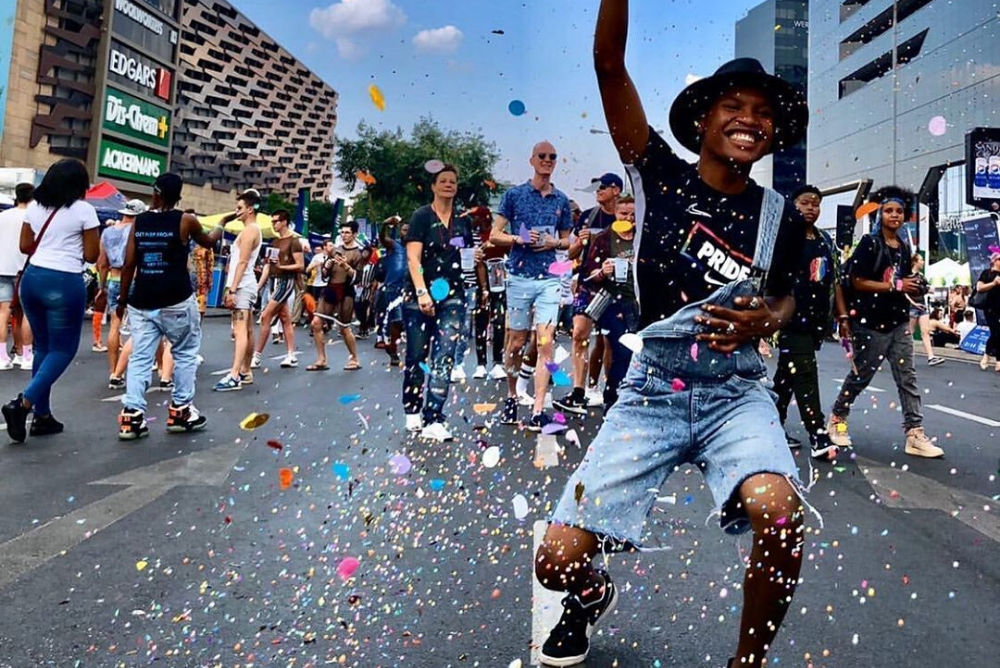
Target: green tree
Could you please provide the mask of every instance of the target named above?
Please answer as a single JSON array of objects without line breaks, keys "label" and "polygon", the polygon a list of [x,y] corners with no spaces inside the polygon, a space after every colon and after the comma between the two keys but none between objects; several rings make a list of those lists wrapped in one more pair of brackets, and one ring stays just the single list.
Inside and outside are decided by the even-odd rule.
[{"label": "green tree", "polygon": [[261,207],[261,212],[270,215],[276,210],[283,209],[287,211],[294,217],[296,209],[296,206],[281,193],[276,192],[272,192],[265,197]]},{"label": "green tree", "polygon": [[309,212],[310,231],[321,234],[329,234],[332,228],[333,204],[326,201],[311,201],[308,208]]},{"label": "green tree", "polygon": [[352,190],[358,183],[358,171],[370,174],[377,182],[365,185],[364,195],[356,199],[353,208],[354,215],[380,221],[392,215],[407,217],[417,208],[432,201],[430,186],[431,177],[424,166],[431,159],[453,164],[459,169],[459,188],[455,203],[463,207],[488,204],[498,185],[492,172],[500,156],[496,144],[486,141],[482,135],[467,132],[445,131],[432,118],[421,118],[414,126],[408,138],[399,127],[396,131],[378,130],[362,122],[358,127],[356,140],[340,140],[336,167],[339,176]]}]

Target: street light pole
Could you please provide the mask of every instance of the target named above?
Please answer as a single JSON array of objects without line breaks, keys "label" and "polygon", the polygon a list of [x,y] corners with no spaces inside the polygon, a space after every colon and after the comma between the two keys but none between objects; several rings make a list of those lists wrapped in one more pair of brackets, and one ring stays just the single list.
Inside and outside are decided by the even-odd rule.
[{"label": "street light pole", "polygon": [[893,0],[893,36],[892,59],[892,139],[891,162],[892,184],[897,186],[897,152],[898,130],[898,22],[898,0]]}]

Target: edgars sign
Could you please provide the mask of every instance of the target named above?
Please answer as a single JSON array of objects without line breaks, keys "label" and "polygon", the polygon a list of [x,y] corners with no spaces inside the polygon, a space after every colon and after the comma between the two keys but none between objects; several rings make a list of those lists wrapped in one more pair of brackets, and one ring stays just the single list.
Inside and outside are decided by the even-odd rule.
[{"label": "edgars sign", "polygon": [[171,125],[171,113],[166,110],[108,86],[105,99],[103,128],[137,139],[143,140],[167,148],[169,141],[169,132]]},{"label": "edgars sign", "polygon": [[170,101],[172,73],[130,48],[112,41],[108,62],[109,79],[130,89],[143,93],[153,95],[165,101]]},{"label": "edgars sign", "polygon": [[98,156],[98,175],[112,177],[143,184],[152,185],[157,177],[167,171],[167,156],[124,145],[104,137],[101,141]]}]

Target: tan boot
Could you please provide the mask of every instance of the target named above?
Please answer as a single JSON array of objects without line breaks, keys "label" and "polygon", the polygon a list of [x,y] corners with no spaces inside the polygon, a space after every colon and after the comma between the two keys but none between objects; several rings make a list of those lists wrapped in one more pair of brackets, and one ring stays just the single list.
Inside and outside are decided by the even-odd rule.
[{"label": "tan boot", "polygon": [[905,453],[908,455],[927,458],[940,458],[944,456],[944,450],[933,444],[931,440],[925,434],[923,427],[916,427],[909,429],[906,433]]},{"label": "tan boot", "polygon": [[826,430],[832,443],[836,446],[842,448],[848,448],[852,447],[852,440],[848,428],[847,420],[835,416],[831,414],[826,425]]}]

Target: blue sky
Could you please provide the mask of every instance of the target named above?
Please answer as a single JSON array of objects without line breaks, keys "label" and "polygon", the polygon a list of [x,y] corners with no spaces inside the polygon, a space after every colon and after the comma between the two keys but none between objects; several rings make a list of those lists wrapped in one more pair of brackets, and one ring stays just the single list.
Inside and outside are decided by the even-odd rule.
[{"label": "blue sky", "polygon": [[[340,98],[337,137],[353,137],[361,119],[378,127],[409,129],[421,115],[430,115],[446,129],[480,132],[499,146],[501,157],[496,176],[517,183],[531,176],[527,161],[534,143],[546,138],[556,145],[561,164],[554,180],[559,187],[586,206],[593,197],[575,190],[588,184],[591,177],[607,171],[623,171],[608,135],[590,133],[591,128],[606,130],[591,60],[592,41],[598,0],[543,0],[525,4],[514,0],[455,0],[448,2],[406,0],[232,0],[239,9],[338,91]],[[735,22],[760,0],[632,0],[628,64],[653,127],[665,128],[669,106],[689,75],[706,76],[733,56]],[[385,94],[386,110],[380,113],[369,99],[368,85],[375,82]],[[514,98],[525,102],[527,113],[517,118],[508,112],[508,105]]]}]

